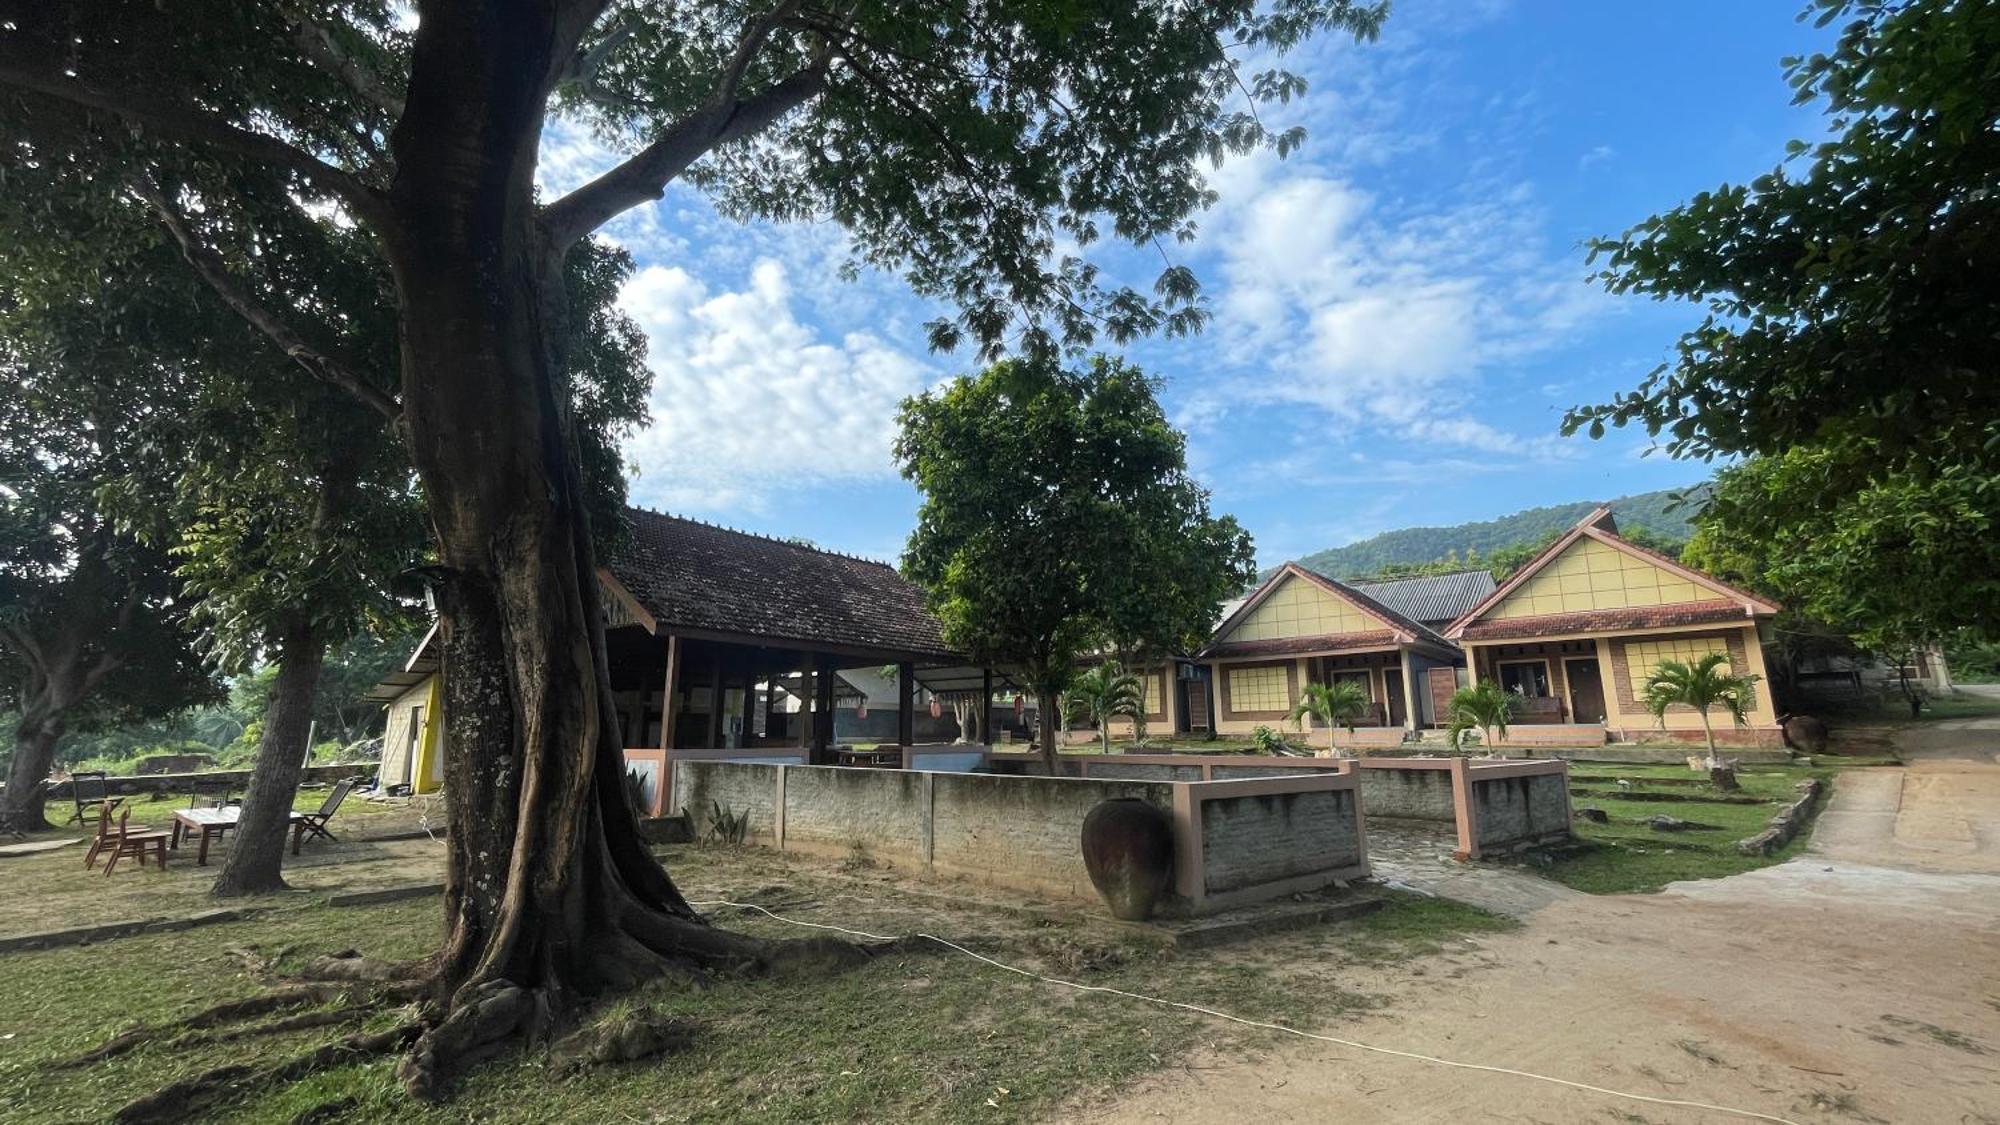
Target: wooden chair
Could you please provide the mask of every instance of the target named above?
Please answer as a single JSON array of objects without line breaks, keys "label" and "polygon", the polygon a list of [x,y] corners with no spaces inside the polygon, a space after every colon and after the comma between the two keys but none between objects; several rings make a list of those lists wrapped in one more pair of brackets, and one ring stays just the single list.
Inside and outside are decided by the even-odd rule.
[{"label": "wooden chair", "polygon": [[169,833],[135,828],[129,824],[130,809],[120,812],[116,835],[109,835],[110,810],[106,808],[102,815],[99,843],[93,845],[92,856],[109,848],[105,873],[107,877],[112,874],[119,859],[129,855],[135,858],[144,866],[147,853],[152,851],[160,870],[165,872]]},{"label": "wooden chair", "polygon": [[94,808],[115,809],[124,802],[124,798],[110,796],[108,790],[107,772],[99,770],[71,773],[71,796],[74,806],[73,821],[81,826],[88,824],[88,817]]},{"label": "wooden chair", "polygon": [[356,782],[351,779],[342,779],[336,783],[328,797],[317,812],[304,814],[294,823],[293,838],[293,852],[296,856],[304,839],[308,837],[322,837],[337,843],[338,839],[326,827]]}]

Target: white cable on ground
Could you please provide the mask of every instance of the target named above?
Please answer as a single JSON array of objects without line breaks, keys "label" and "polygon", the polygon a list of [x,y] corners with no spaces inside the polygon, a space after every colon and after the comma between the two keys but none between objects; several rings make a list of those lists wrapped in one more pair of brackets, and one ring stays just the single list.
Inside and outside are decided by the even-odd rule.
[{"label": "white cable on ground", "polygon": [[[1513,1076],[1626,1100],[1664,1106],[1707,1111],[1782,1125],[1803,1125],[1790,1119],[1746,1109],[1687,1100],[1671,1099],[1606,1088],[1572,1080],[1510,1068],[1452,1060],[1314,1033],[1275,1023],[1259,1021],[1192,1004],[1164,999],[1106,986],[1090,985],[1040,974],[995,960],[933,934],[919,933],[913,936],[941,945],[990,966],[1037,981],[1083,992],[1101,993],[1192,1012],[1249,1027],[1264,1029],[1359,1050],[1458,1069]],[[810,922],[783,916],[759,905],[722,900],[689,902],[696,908],[719,906],[752,910],[789,925],[824,930],[875,941],[899,940],[899,935],[881,935],[835,925]]]}]

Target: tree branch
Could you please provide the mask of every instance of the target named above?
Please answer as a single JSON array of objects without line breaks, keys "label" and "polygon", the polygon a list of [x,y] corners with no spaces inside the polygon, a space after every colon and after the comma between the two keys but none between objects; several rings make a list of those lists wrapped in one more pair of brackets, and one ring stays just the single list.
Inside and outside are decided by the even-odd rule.
[{"label": "tree branch", "polygon": [[36,672],[46,677],[47,662],[40,645],[29,632],[10,623],[0,621],[0,639],[16,650],[30,667],[31,672]]},{"label": "tree branch", "polygon": [[710,150],[764,130],[786,113],[813,98],[824,89],[827,56],[823,51],[810,65],[743,101],[737,97],[749,68],[774,29],[796,12],[803,0],[789,0],[751,23],[740,40],[708,100],[629,159],[543,208],[543,225],[555,247],[566,247],[624,211],[661,197],[669,183]]},{"label": "tree branch", "polygon": [[182,141],[210,145],[247,157],[287,167],[317,187],[342,200],[355,214],[382,229],[390,214],[383,198],[356,177],[279,138],[241,128],[205,111],[172,105],[159,98],[103,89],[74,78],[38,73],[11,60],[0,59],[0,84],[78,106],[104,111]]},{"label": "tree branch", "polygon": [[402,116],[404,104],[401,93],[391,88],[374,69],[363,62],[342,46],[327,28],[301,16],[291,24],[294,42],[314,65],[331,74],[356,95],[394,119]]},{"label": "tree branch", "polygon": [[347,365],[314,348],[286,322],[266,308],[231,275],[221,257],[198,239],[183,217],[148,178],[135,184],[134,191],[158,214],[163,225],[179,245],[184,257],[230,307],[285,351],[288,356],[316,378],[340,388],[393,424],[400,420],[401,409],[395,398],[368,381]]}]

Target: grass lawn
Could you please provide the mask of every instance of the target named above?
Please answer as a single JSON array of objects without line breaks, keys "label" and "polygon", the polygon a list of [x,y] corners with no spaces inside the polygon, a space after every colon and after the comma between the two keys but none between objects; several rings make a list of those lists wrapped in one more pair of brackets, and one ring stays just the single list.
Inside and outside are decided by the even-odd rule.
[{"label": "grass lawn", "polygon": [[[1580,846],[1532,854],[1537,872],[1571,887],[1591,893],[1651,892],[1677,880],[1724,877],[1780,862],[1802,847],[1807,833],[1771,857],[1738,854],[1734,843],[1761,831],[1774,812],[1797,797],[1796,784],[1812,776],[1831,782],[1837,770],[1819,767],[1754,767],[1739,771],[1740,794],[1725,794],[1705,782],[1694,786],[1662,783],[1701,777],[1684,767],[1575,763],[1572,776],[1621,778],[1631,783],[1629,792],[1610,782],[1572,780],[1573,806],[1603,808],[1610,822],[1601,824],[1579,818],[1572,826]],[[1715,828],[1663,833],[1648,826],[1648,819],[1662,815]],[[1637,800],[1648,794],[1688,797],[1753,796],[1764,803],[1744,804],[1707,800]]]},{"label": "grass lawn", "polygon": [[[1988,695],[1959,692],[1949,697],[1933,697],[1925,702],[1920,722],[1952,719],[2000,717],[2000,698]],[[1907,715],[1907,709],[1897,700],[1897,705],[1902,714]]]},{"label": "grass lawn", "polygon": [[[337,1107],[313,1120],[548,1121],[1016,1120],[1047,1116],[1180,1060],[1197,1048],[1247,1049],[1276,1036],[1156,1006],[1042,984],[941,950],[887,957],[846,975],[721,982],[704,990],[663,984],[630,998],[691,1026],[691,1046],[656,1059],[561,1076],[534,1050],[477,1071],[455,1101],[436,1108],[408,1103],[393,1080],[393,1059],[372,1060],[321,1072],[285,1089],[246,1092],[221,1120],[283,1122],[321,1106]],[[1432,955],[1446,961],[1477,954],[1468,936],[1510,928],[1514,923],[1455,904],[1410,896],[1364,918],[1214,949],[1180,952],[1124,943],[1104,932],[901,895],[891,883],[840,877],[833,868],[757,850],[683,846],[662,854],[691,897],[760,902],[790,916],[887,933],[923,930],[948,936],[988,956],[1052,975],[1209,1005],[1244,1015],[1326,1028],[1392,1002],[1378,993],[1387,963]],[[53,1070],[47,1064],[82,1052],[135,1021],[156,1022],[259,989],[230,948],[254,947],[290,968],[317,954],[350,946],[386,958],[414,956],[431,948],[440,934],[438,902],[428,899],[363,909],[302,905],[254,921],[127,938],[100,946],[0,955],[0,990],[10,998],[0,1019],[0,1119],[20,1123],[100,1119],[140,1093],[221,1063],[276,1061],[334,1038],[326,1029],[172,1051],[151,1046],[77,1070]],[[722,908],[720,924],[790,938],[809,932]]]}]

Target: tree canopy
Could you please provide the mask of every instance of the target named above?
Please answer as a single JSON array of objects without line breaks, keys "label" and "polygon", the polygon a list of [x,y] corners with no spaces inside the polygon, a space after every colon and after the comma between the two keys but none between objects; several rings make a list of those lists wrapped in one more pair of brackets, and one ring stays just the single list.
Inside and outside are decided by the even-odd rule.
[{"label": "tree canopy", "polygon": [[1193,649],[1207,639],[1221,605],[1255,575],[1250,538],[1231,516],[1211,516],[1207,491],[1186,472],[1185,439],[1167,420],[1156,399],[1157,383],[1134,366],[1098,356],[1082,368],[1066,369],[1051,361],[1008,360],[903,403],[896,452],[904,473],[924,497],[902,564],[907,575],[927,590],[949,641],[980,661],[1021,666],[1042,700],[1044,733],[1053,732],[1054,696],[1066,687],[1079,658],[1095,650],[1120,650],[1150,656]]},{"label": "tree canopy", "polygon": [[1830,137],[1821,143],[1793,142],[1783,164],[1746,185],[1726,185],[1592,247],[1612,291],[1705,303],[1708,315],[1680,338],[1674,358],[1630,393],[1570,412],[1564,429],[1601,435],[1607,425],[1642,425],[1678,457],[1757,459],[1726,475],[1703,534],[1730,551],[1755,553],[1776,590],[1872,637],[1935,637],[1962,626],[1990,636],[2000,625],[1990,577],[2000,571],[2000,539],[1984,533],[2000,514],[2000,286],[2000,67],[2000,7],[1952,0],[1815,0],[1821,24],[1847,19],[1833,50],[1786,63],[1798,100],[1824,106]]},{"label": "tree canopy", "polygon": [[99,483],[126,470],[142,412],[132,387],[102,386],[89,395],[71,395],[59,373],[71,363],[91,365],[103,352],[55,356],[37,352],[25,337],[0,332],[0,362],[13,392],[0,396],[0,680],[16,719],[1,826],[22,829],[44,825],[39,791],[65,730],[153,718],[217,696],[219,690],[200,659],[186,625],[188,605],[164,552],[123,532],[101,508]]},{"label": "tree canopy", "polygon": [[[8,191],[31,216],[13,256],[24,268],[79,269],[66,255],[115,207],[142,201],[214,292],[295,366],[374,411],[406,441],[436,541],[444,680],[445,790],[454,813],[444,906],[451,925],[433,975],[445,1018],[425,1027],[401,1073],[413,1093],[441,1095],[457,1064],[574,1018],[580,1000],[677,966],[768,964],[772,944],[708,929],[647,851],[623,798],[623,749],[614,723],[581,440],[566,256],[607,221],[679,184],[708,196],[726,216],[837,222],[850,236],[854,262],[894,272],[950,310],[930,327],[932,343],[1037,354],[1198,327],[1205,314],[1193,276],[1170,259],[1149,285],[1105,278],[1081,253],[1106,236],[1167,251],[1213,197],[1203,169],[1226,154],[1296,146],[1299,133],[1265,131],[1255,106],[1302,92],[1278,56],[1315,31],[1373,35],[1387,6],[1339,0],[1239,0],[1185,5],[1057,0],[843,4],[565,0],[247,5],[227,0],[94,0],[12,8],[0,30],[0,142]],[[303,229],[326,240],[353,239],[386,262],[398,342],[393,369],[352,343],[341,303],[317,300],[318,278],[270,232]],[[540,147],[553,114],[623,154],[595,179],[545,199],[537,183]]]}]

